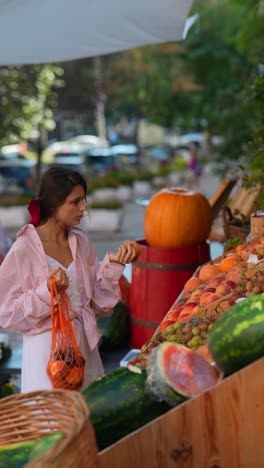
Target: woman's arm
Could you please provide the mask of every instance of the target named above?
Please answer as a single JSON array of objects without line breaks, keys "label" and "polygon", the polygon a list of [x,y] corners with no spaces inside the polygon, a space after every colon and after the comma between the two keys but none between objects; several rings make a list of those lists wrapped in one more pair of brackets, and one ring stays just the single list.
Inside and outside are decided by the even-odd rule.
[{"label": "woman's arm", "polygon": [[112,315],[113,307],[120,301],[121,297],[119,285],[119,280],[122,274],[124,269],[124,265],[114,262],[110,262],[109,254],[106,255],[101,263],[97,262],[97,267],[93,298],[93,304],[97,315]]},{"label": "woman's arm", "polygon": [[[47,286],[47,280],[45,279],[38,285],[33,287],[34,282],[30,281],[30,266],[25,252],[23,263],[17,261],[17,251],[10,251],[0,268],[0,326],[16,333],[26,333],[32,331],[32,329],[41,329],[42,321],[50,315],[50,293]],[[25,293],[25,284],[28,284],[28,289]],[[34,267],[31,266],[31,269],[34,273]]]}]

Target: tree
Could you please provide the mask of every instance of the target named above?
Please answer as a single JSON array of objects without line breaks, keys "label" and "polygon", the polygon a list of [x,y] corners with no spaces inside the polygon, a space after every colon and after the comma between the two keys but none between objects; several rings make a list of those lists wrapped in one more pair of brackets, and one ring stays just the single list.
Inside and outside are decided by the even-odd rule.
[{"label": "tree", "polygon": [[196,118],[204,119],[207,123],[207,129],[210,134],[219,134],[224,136],[226,145],[224,150],[228,158],[232,157],[237,158],[241,151],[241,143],[248,140],[250,123],[248,106],[243,103],[243,96],[244,90],[248,83],[253,70],[253,66],[248,57],[246,51],[238,50],[236,39],[243,22],[243,9],[239,3],[222,0],[215,0],[205,4],[199,0],[195,4],[195,11],[199,10],[200,18],[191,30],[186,41],[187,52],[186,57],[186,65],[193,77],[201,86],[201,90],[195,97],[192,102],[193,113]]},{"label": "tree", "polygon": [[39,179],[43,141],[42,137],[44,129],[50,130],[54,128],[53,109],[56,105],[56,89],[64,84],[61,78],[63,72],[61,68],[55,65],[34,65],[28,66],[4,67],[0,68],[0,117],[1,121],[0,134],[0,144],[6,144],[27,139],[33,129],[39,129],[40,136],[37,148],[37,180]]},{"label": "tree", "polygon": [[59,67],[55,65],[34,65],[30,66],[0,67],[0,116],[1,120],[0,135],[0,144],[5,144],[18,141],[22,138],[27,138],[32,130],[42,124],[49,130],[54,127],[53,114],[52,110],[56,105],[56,94],[55,89],[63,85],[61,77],[63,70]]},{"label": "tree", "polygon": [[[254,73],[251,79],[250,85],[246,88],[245,92],[247,99],[251,106],[252,112],[254,116],[254,124],[251,129],[248,145],[246,147],[246,156],[247,154],[246,165],[247,173],[245,177],[245,184],[249,186],[257,184],[260,188],[260,199],[259,208],[264,210],[264,66],[263,62],[264,50],[264,1],[244,0],[243,5],[244,12],[243,17],[243,26],[237,35],[236,39],[239,50],[247,52],[251,61],[254,66]],[[233,0],[235,3],[239,0]]]}]

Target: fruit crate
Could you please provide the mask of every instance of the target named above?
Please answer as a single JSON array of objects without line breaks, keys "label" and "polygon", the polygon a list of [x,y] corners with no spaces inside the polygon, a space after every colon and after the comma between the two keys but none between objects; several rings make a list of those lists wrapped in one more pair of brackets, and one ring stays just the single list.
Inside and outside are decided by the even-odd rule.
[{"label": "fruit crate", "polygon": [[[231,307],[229,301],[231,294],[229,294],[209,305],[203,310],[196,312],[185,317],[177,322],[177,324],[182,325],[186,324],[193,321],[194,322],[193,326],[195,326],[195,319],[200,318],[201,320],[205,317],[217,315],[221,315]],[[156,347],[159,343],[159,337],[161,332],[155,332],[152,338],[147,342],[145,346],[150,347],[150,351],[153,348],[152,343],[154,342]],[[196,353],[197,352],[207,358],[211,362],[213,361],[207,348],[207,345],[204,345],[196,349]],[[139,362],[143,357],[144,360],[144,355],[145,351],[142,354],[140,353],[134,358],[129,362],[129,365],[145,365]]]},{"label": "fruit crate", "polygon": [[264,384],[264,357],[220,382],[213,388],[171,410],[167,413],[127,436],[98,454],[98,468],[141,468],[145,466],[152,468],[191,468],[202,467],[263,468],[264,450],[262,431],[264,415],[263,390]]},{"label": "fruit crate", "polygon": [[[244,249],[247,249],[253,246],[262,241],[263,244],[263,236],[259,236],[251,241],[246,242],[242,244]],[[175,300],[175,301],[168,311],[163,320],[165,320],[167,315],[171,312],[180,301],[184,294],[184,290],[181,291],[181,292]],[[222,255],[216,258],[205,263],[206,264],[219,264],[224,257],[225,259],[225,254]],[[198,277],[200,269],[204,265],[200,265],[195,271],[192,276],[193,277]]]}]

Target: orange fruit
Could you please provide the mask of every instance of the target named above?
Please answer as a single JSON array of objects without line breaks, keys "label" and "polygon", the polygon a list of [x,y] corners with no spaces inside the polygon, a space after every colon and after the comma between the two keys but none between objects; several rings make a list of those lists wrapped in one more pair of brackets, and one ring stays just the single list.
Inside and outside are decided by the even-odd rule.
[{"label": "orange fruit", "polygon": [[213,264],[206,264],[202,266],[199,273],[199,278],[202,282],[206,282],[210,280],[214,277],[219,273],[219,267]]},{"label": "orange fruit", "polygon": [[239,255],[245,248],[245,246],[241,244],[242,245],[238,245],[236,248],[236,251]]},{"label": "orange fruit", "polygon": [[161,330],[165,329],[171,325],[173,325],[175,323],[176,319],[167,319],[169,320],[165,319],[167,320],[162,321],[160,325],[159,326],[159,330]]},{"label": "orange fruit", "polygon": [[232,255],[231,255],[222,259],[219,266],[220,267],[220,271],[225,272],[226,272],[236,267],[239,262],[241,262],[241,256],[236,254]]},{"label": "orange fruit", "polygon": [[182,308],[178,311],[173,311],[169,312],[166,316],[166,320],[171,320],[175,322],[176,321],[177,321],[179,315],[182,309]]},{"label": "orange fruit", "polygon": [[135,241],[129,241],[129,244],[136,250],[137,256],[140,256],[141,252],[141,248],[139,244]]},{"label": "orange fruit", "polygon": [[231,269],[228,273],[227,271],[226,278],[226,280],[230,280],[237,284],[241,281],[241,273],[239,269],[237,268],[233,268],[235,269]]},{"label": "orange fruit", "polygon": [[187,291],[193,291],[199,287],[202,283],[201,279],[194,277],[193,277],[188,280],[187,281],[184,286],[184,290]]}]

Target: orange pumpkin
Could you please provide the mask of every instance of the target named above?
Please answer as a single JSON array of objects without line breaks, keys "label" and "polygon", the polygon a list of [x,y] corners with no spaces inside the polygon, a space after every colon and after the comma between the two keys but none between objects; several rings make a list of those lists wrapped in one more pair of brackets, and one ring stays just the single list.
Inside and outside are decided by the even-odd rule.
[{"label": "orange pumpkin", "polygon": [[176,248],[195,245],[202,243],[207,239],[210,231],[212,217],[210,203],[204,195],[182,188],[165,188],[155,194],[151,199],[146,209],[144,219],[144,229],[146,241],[150,246],[162,248]]}]

